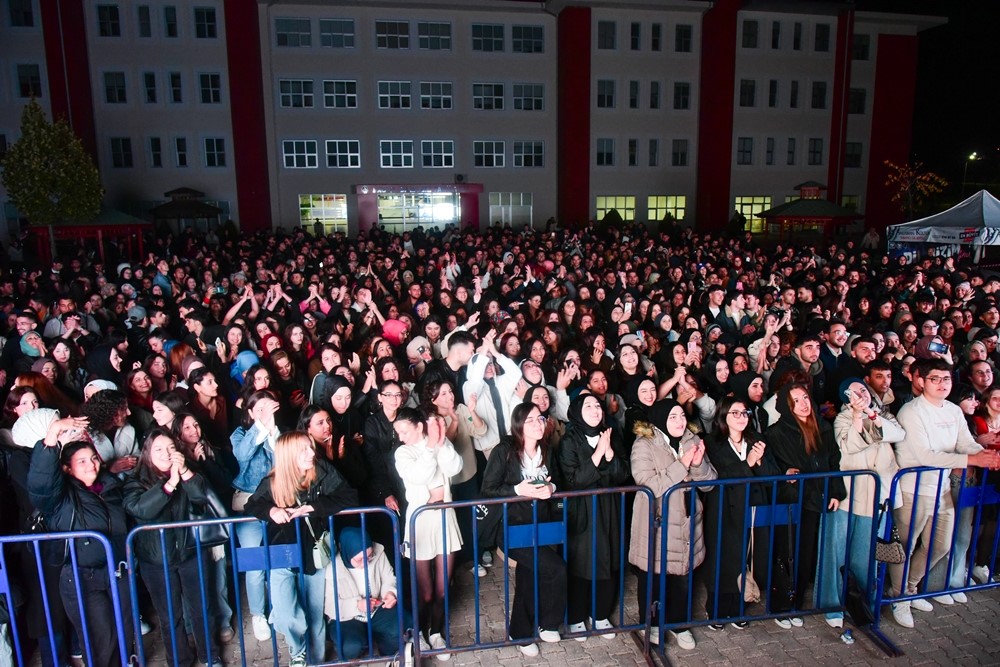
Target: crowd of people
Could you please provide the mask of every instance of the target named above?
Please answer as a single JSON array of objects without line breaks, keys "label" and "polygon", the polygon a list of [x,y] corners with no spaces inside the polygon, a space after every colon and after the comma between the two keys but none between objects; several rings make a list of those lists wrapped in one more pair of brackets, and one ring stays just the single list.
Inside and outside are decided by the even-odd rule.
[{"label": "crowd of people", "polygon": [[[696,647],[689,593],[697,572],[707,588],[709,631],[746,628],[743,611],[770,570],[771,590],[758,593],[781,628],[801,627],[809,598],[831,627],[843,627],[843,564],[861,581],[870,581],[872,535],[891,511],[910,552],[889,571],[893,596],[938,590],[937,604],[964,603],[966,595],[944,591],[990,580],[996,531],[995,505],[976,514],[959,504],[960,491],[1000,467],[1000,389],[994,383],[1000,322],[1000,280],[954,258],[894,259],[878,248],[833,244],[761,245],[752,235],[725,237],[674,226],[563,230],[551,224],[544,230],[502,228],[315,236],[302,229],[257,234],[158,234],[146,258],[100,260],[83,244],[45,268],[11,266],[0,275],[2,420],[3,479],[4,534],[90,530],[106,535],[119,562],[134,526],[184,521],[221,506],[222,515],[257,517],[234,527],[239,547],[300,542],[300,566],[252,572],[234,582],[225,544],[199,549],[191,529],[142,532],[133,540],[142,589],[142,629],[158,624],[169,663],[221,665],[220,646],[233,639],[235,600],[245,600],[257,640],[280,634],[293,667],[326,658],[395,653],[400,641],[396,612],[408,589],[392,565],[397,547],[415,563],[418,618],[403,614],[414,639],[446,661],[445,600],[457,571],[486,577],[493,564],[517,566],[509,632],[523,654],[538,655],[539,645],[590,631],[613,638],[622,569],[638,577],[639,617],[661,609],[681,650]],[[119,664],[117,637],[84,629],[109,626],[112,585],[129,603],[127,576],[109,576],[102,545],[77,539],[73,559],[63,542],[45,542],[40,567],[31,548],[6,548],[20,588],[12,610],[37,644],[44,667],[63,667],[89,650],[90,667]],[[506,508],[509,524],[566,520],[566,547],[507,545],[494,499],[518,499]],[[748,507],[797,502],[800,517],[788,530],[754,526]],[[389,521],[329,520],[344,509],[376,506],[398,514],[404,532],[397,546]],[[872,474],[741,484],[720,489],[718,480],[858,471]],[[905,628],[933,604],[924,598],[894,603],[891,615]],[[903,476],[893,507],[886,507],[896,472],[918,465],[945,471]],[[647,580],[666,576],[666,600],[647,599]],[[624,496],[599,491],[635,484],[653,492]],[[477,500],[482,506],[434,509],[433,504]],[[560,491],[598,491],[596,498],[559,498]],[[663,496],[681,482],[696,483],[671,495],[660,517]]]}]

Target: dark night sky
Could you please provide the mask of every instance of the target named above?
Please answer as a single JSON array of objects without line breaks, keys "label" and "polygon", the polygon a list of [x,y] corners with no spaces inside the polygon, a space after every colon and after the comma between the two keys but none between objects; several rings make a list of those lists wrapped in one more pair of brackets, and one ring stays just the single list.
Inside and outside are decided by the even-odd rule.
[{"label": "dark night sky", "polygon": [[858,10],[886,11],[944,16],[949,24],[920,33],[919,68],[914,120],[913,159],[924,162],[926,167],[942,174],[958,185],[961,180],[966,157],[975,150],[984,159],[970,164],[968,175],[969,183],[1000,182],[1000,52],[996,27],[1000,24],[1000,3],[995,0],[857,0]]}]

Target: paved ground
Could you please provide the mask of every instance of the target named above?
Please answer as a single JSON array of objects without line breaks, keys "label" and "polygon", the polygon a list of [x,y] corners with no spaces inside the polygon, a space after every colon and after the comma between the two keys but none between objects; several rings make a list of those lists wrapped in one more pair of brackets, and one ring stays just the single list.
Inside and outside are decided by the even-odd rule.
[{"label": "paved ground", "polygon": [[[898,627],[890,618],[882,620],[886,635],[905,652],[904,656],[890,659],[865,636],[855,631],[855,644],[847,645],[840,640],[839,632],[828,627],[820,617],[806,617],[804,628],[781,629],[770,620],[753,623],[743,632],[730,627],[719,633],[703,627],[693,630],[699,646],[693,651],[682,651],[670,642],[664,655],[668,664],[688,666],[714,665],[827,665],[839,667],[850,665],[956,665],[961,666],[1000,665],[1000,588],[969,593],[970,603],[948,607],[936,604],[933,613],[914,612],[916,628],[908,630]],[[585,642],[566,640],[557,644],[541,644],[541,656],[526,659],[514,646],[454,654],[447,665],[520,667],[524,665],[564,665],[585,667],[615,667],[645,664],[642,652],[630,634],[621,634],[613,640],[592,637]],[[481,607],[480,627],[483,641],[501,641],[505,634],[502,569],[494,567],[480,583]],[[473,592],[471,572],[457,572],[451,630],[453,643],[470,644],[474,634]],[[257,667],[274,666],[271,646],[257,644],[247,623],[247,664]],[[158,646],[158,632],[146,637],[149,667],[165,667],[162,651]],[[634,578],[627,576],[626,620],[637,619]],[[238,642],[225,647],[225,665],[241,665]],[[287,666],[287,652],[280,641],[282,667]],[[426,660],[426,667],[438,661]]]}]

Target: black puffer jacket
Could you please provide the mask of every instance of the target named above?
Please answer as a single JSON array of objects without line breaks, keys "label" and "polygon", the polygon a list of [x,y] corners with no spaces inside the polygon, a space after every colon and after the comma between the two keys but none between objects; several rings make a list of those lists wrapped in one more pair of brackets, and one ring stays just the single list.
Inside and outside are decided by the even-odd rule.
[{"label": "black puffer jacket", "polygon": [[[124,506],[127,513],[140,525],[188,521],[193,504],[203,505],[207,502],[206,483],[203,477],[195,472],[189,480],[180,482],[172,494],[167,494],[164,488],[166,477],[149,480],[137,472],[126,481],[124,491]],[[191,529],[187,528],[166,529],[167,560],[171,563],[183,562],[195,555],[195,541]],[[143,531],[135,537],[134,542],[137,557],[142,562],[160,564],[163,558],[159,531]]]},{"label": "black puffer jacket", "polygon": [[380,408],[368,416],[365,421],[363,431],[364,438],[363,449],[371,475],[371,499],[381,505],[387,497],[394,496],[400,506],[401,511],[405,517],[405,487],[395,467],[395,452],[401,443],[391,423]]},{"label": "black puffer jacket", "polygon": [[[115,563],[125,558],[125,542],[128,531],[127,519],[123,504],[123,485],[118,479],[102,469],[94,486],[89,489],[60,469],[60,447],[45,447],[44,441],[39,441],[34,448],[27,480],[27,486],[31,502],[44,516],[48,530],[52,532],[82,531],[87,530],[99,533],[108,538],[112,547]],[[78,566],[89,568],[106,568],[106,554],[102,544],[94,540],[76,540]],[[63,564],[65,551],[51,550],[45,555],[51,565]]]}]

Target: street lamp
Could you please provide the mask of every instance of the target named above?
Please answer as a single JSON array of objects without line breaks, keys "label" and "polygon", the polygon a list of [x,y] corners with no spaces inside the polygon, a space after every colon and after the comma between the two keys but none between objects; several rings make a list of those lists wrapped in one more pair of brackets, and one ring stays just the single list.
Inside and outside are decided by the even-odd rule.
[{"label": "street lamp", "polygon": [[966,158],[964,166],[962,186],[962,197],[964,198],[966,190],[966,181],[969,163],[972,161],[975,161],[979,159],[978,152],[973,152]]}]

